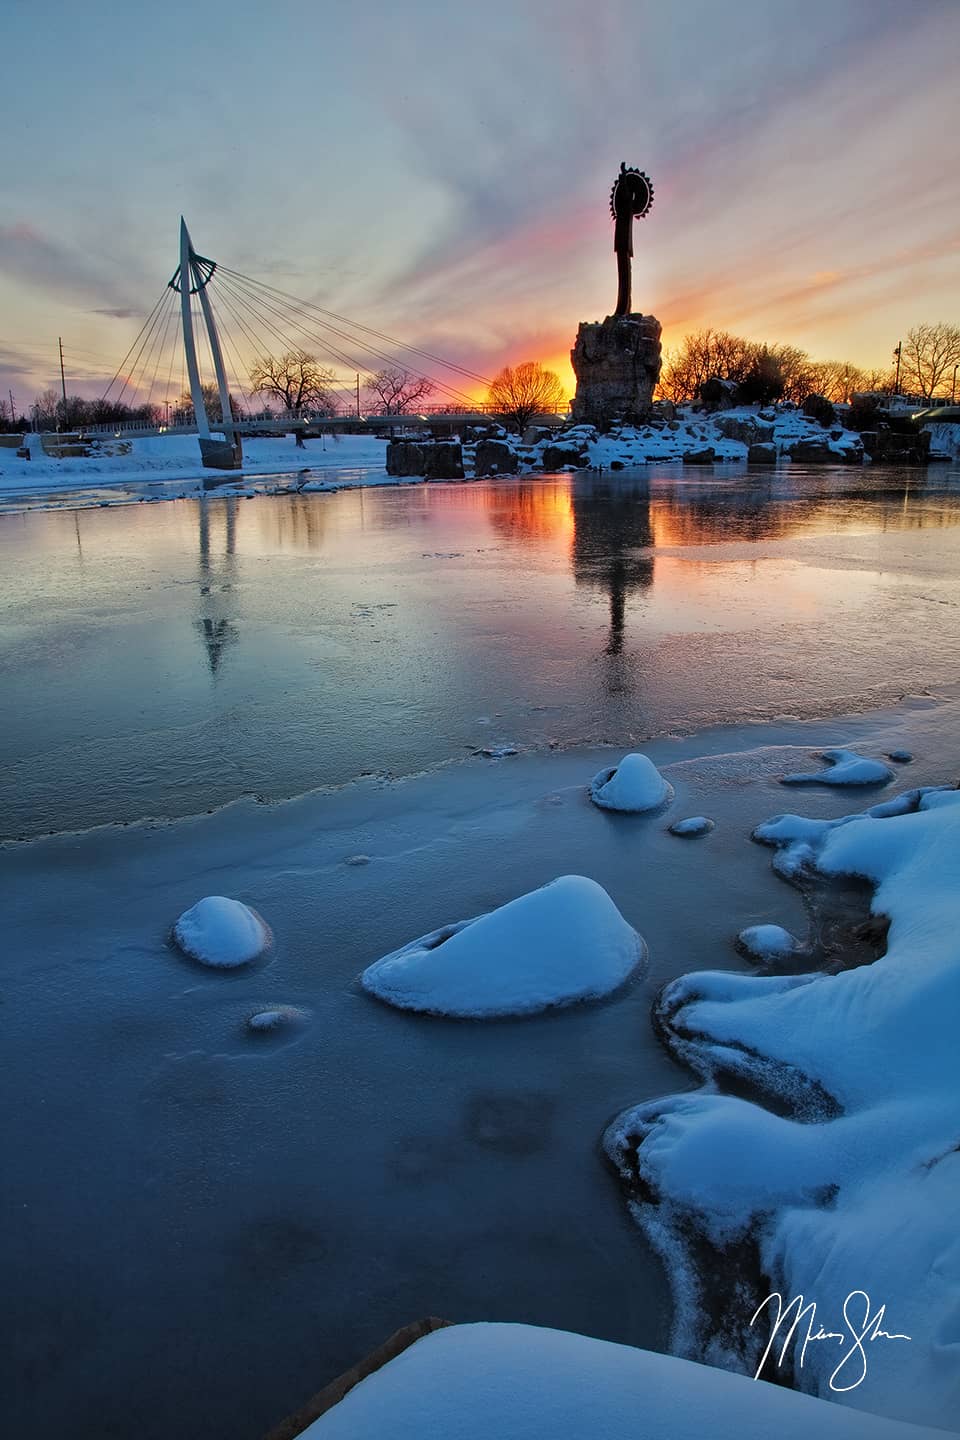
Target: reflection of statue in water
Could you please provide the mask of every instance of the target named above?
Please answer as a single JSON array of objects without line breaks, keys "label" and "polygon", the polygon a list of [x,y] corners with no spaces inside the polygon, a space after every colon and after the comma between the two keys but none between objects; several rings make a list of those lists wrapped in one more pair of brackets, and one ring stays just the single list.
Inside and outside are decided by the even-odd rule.
[{"label": "reflection of statue in water", "polygon": [[204,496],[199,502],[199,539],[200,617],[194,621],[194,626],[203,641],[211,674],[216,675],[226,649],[236,643],[239,638],[239,629],[229,618],[217,613],[222,607],[221,596],[229,595],[232,589],[235,562],[237,501],[233,497],[224,501],[224,557],[218,573],[212,572],[210,554],[210,513],[207,500]]},{"label": "reflection of statue in water", "polygon": [[[609,595],[610,619],[609,633],[605,654],[618,657],[624,649],[626,602],[630,590],[646,590],[652,585],[654,576],[653,539],[650,521],[649,489],[646,483],[607,483],[579,476],[573,483],[572,498],[575,529],[572,554],[575,583],[602,590]],[[626,689],[625,677],[620,673],[611,677],[611,689]]]}]

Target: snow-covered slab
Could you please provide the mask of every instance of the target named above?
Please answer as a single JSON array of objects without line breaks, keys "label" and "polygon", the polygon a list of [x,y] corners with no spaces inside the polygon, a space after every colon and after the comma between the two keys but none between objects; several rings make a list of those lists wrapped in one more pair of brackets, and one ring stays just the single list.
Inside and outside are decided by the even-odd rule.
[{"label": "snow-covered slab", "polygon": [[781,1388],[676,1358],[567,1332],[517,1324],[456,1325],[428,1334],[360,1383],[302,1433],[313,1440],[484,1440],[706,1440],[938,1440],[943,1432],[852,1411]]},{"label": "snow-covered slab", "polygon": [[186,955],[202,964],[216,968],[234,968],[253,961],[269,947],[272,938],[270,928],[256,911],[237,900],[221,896],[209,896],[202,899],[178,918],[173,933],[177,944]]},{"label": "snow-covered slab", "polygon": [[823,771],[797,772],[783,777],[783,784],[820,784],[840,786],[855,786],[885,783],[893,778],[893,771],[881,761],[864,757],[849,749],[835,748],[821,752],[821,758],[828,762],[828,767]]},{"label": "snow-covered slab", "polygon": [[604,769],[595,775],[590,784],[591,799],[602,808],[631,813],[640,813],[657,809],[667,804],[673,797],[673,787],[667,782],[649,757],[639,752],[633,752],[625,756],[617,766]]},{"label": "snow-covered slab", "polygon": [[[687,1356],[753,1370],[769,1335],[749,1330],[750,1311],[771,1293],[817,1301],[817,1324],[840,1331],[847,1297],[854,1317],[907,1339],[872,1344],[864,1367],[856,1357],[840,1374],[833,1347],[809,1345],[801,1368],[794,1353],[794,1383],[804,1390],[854,1407],[951,1429],[960,1417],[960,1259],[955,1220],[960,1204],[960,1120],[956,1104],[957,1037],[960,1026],[960,791],[927,788],[906,814],[858,814],[825,821],[785,814],[754,832],[787,859],[782,872],[861,877],[875,886],[871,912],[889,921],[886,953],[872,964],[834,974],[756,977],[702,971],[669,983],[657,1003],[661,1027],[673,1052],[717,1086],[734,1074],[739,1095],[709,1090],[646,1103],[622,1114],[606,1133],[606,1148],[622,1177],[632,1211],[668,1262],[677,1309],[672,1347]],[[709,1271],[722,1276],[721,1320]]]},{"label": "snow-covered slab", "polygon": [[645,955],[645,944],[601,886],[584,876],[568,875],[515,899],[489,913],[440,928],[383,957],[364,971],[360,982],[369,993],[396,1007],[451,1017],[477,1019],[524,1015],[610,995],[631,976]]}]

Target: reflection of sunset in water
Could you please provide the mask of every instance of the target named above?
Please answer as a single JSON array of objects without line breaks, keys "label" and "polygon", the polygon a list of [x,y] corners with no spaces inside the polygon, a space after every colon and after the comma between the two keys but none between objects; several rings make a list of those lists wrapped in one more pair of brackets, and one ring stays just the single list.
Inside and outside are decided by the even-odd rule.
[{"label": "reflection of sunset in water", "polygon": [[840,715],[960,676],[955,577],[960,559],[960,492],[956,471],[804,470],[696,476],[651,466],[648,471],[346,489],[336,492],[207,499],[0,516],[0,717],[8,765],[0,781],[0,810],[15,834],[145,813],[183,814],[227,802],[246,790],[276,798],[382,771],[403,775],[486,746],[617,741],[723,722],[790,714]]}]

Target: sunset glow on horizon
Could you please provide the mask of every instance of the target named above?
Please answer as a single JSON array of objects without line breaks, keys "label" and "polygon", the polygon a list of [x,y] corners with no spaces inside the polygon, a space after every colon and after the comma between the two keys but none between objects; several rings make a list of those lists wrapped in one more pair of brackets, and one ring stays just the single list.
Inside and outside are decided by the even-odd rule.
[{"label": "sunset glow on horizon", "polygon": [[[665,351],[702,326],[804,348],[815,357],[881,368],[911,325],[955,319],[960,267],[957,178],[942,117],[954,112],[960,6],[921,0],[907,11],[888,0],[813,1],[800,13],[784,0],[740,0],[733,14],[701,0],[669,8],[620,0],[597,8],[576,0],[514,8],[498,0],[478,11],[425,0],[402,12],[380,2],[329,18],[299,0],[271,19],[216,0],[199,16],[181,0],[153,16],[105,0],[94,21],[59,0],[43,0],[9,19],[10,53],[26,53],[38,26],[59,39],[42,66],[11,69],[1,98],[18,151],[0,227],[0,396],[13,389],[23,410],[40,390],[60,383],[56,338],[63,335],[68,391],[99,395],[176,266],[177,218],[187,215],[198,251],[246,274],[449,359],[483,377],[523,360],[540,360],[574,390],[569,354],[579,324],[611,313],[617,291],[608,192],[622,158],[651,174],[654,208],[635,228],[634,308],[660,318]],[[289,134],[279,143],[270,116],[296,100]],[[446,377],[477,399],[483,386]],[[175,50],[189,15],[191,44]],[[111,86],[90,79],[106,62]]]}]

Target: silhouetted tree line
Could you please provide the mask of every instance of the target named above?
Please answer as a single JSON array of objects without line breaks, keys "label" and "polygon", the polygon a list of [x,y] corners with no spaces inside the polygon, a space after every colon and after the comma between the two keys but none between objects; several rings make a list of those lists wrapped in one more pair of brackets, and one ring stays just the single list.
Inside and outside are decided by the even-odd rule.
[{"label": "silhouetted tree line", "polygon": [[677,403],[700,399],[704,385],[708,387],[705,397],[709,403],[713,387],[719,386],[741,403],[768,403],[781,399],[800,404],[810,394],[820,394],[835,403],[848,403],[857,390],[892,391],[894,382],[892,370],[865,370],[848,362],[816,361],[806,351],[791,345],[770,345],[709,328],[686,336],[680,348],[667,354],[660,381],[659,396]]}]

